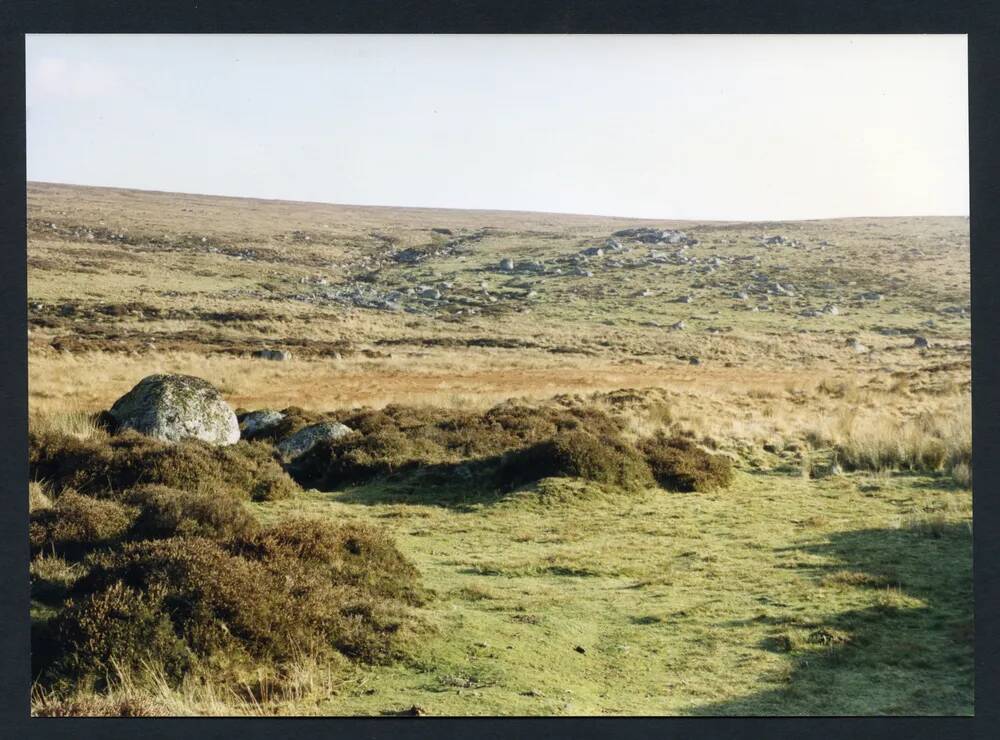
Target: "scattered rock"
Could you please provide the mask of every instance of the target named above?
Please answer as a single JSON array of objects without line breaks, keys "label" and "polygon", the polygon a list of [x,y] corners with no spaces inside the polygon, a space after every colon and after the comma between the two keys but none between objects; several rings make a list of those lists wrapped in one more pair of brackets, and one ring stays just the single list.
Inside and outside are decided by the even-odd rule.
[{"label": "scattered rock", "polygon": [[253,358],[262,359],[272,361],[287,361],[291,360],[292,356],[290,352],[286,350],[261,349],[263,350],[257,350],[252,353]]},{"label": "scattered rock", "polygon": [[513,259],[509,258],[504,258],[500,260],[499,269],[506,272],[513,271],[515,266]]},{"label": "scattered rock", "polygon": [[585,654],[587,650],[583,647],[579,645],[578,645],[573,649],[577,652],[581,654]]},{"label": "scattered rock", "polygon": [[303,428],[281,441],[277,446],[277,450],[285,462],[290,462],[307,452],[320,442],[336,440],[352,432],[350,428],[343,424],[331,421],[318,423]]},{"label": "scattered rock", "polygon": [[233,444],[240,439],[240,429],[235,413],[216,388],[203,379],[188,375],[156,374],[144,378],[131,390],[115,402],[109,413],[121,428],[129,428],[148,436],[172,442],[193,438],[217,445]]},{"label": "scattered rock", "polygon": [[913,347],[918,348],[929,348],[930,344],[928,340],[924,337],[919,335],[914,337]]},{"label": "scattered rock", "polygon": [[245,437],[270,428],[278,424],[286,416],[282,413],[274,410],[259,410],[250,412],[242,416],[239,421],[239,428],[242,436]]},{"label": "scattered rock", "polygon": [[396,261],[405,264],[416,264],[421,262],[427,258],[428,256],[427,252],[414,248],[408,248],[397,253],[392,257]]},{"label": "scattered rock", "polygon": [[686,325],[683,320],[679,320],[670,326],[670,329],[675,330],[683,330]]}]

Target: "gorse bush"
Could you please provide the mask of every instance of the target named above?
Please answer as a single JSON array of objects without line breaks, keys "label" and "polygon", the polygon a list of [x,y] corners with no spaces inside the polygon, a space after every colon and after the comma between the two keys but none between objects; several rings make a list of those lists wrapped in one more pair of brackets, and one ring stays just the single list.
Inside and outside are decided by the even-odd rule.
[{"label": "gorse bush", "polygon": [[31,478],[45,480],[55,492],[69,487],[85,494],[108,495],[147,483],[160,484],[188,491],[210,490],[219,494],[254,500],[274,500],[292,496],[299,488],[282,469],[268,444],[241,442],[227,446],[215,446],[196,440],[173,443],[161,442],[128,430],[116,436],[82,439],[58,433],[31,431],[29,435],[29,473]]},{"label": "gorse bush", "polygon": [[706,491],[729,486],[732,481],[732,464],[728,457],[706,452],[688,438],[677,436],[667,436],[661,432],[654,436],[640,441],[638,447],[645,457],[653,476],[660,485],[669,490],[688,492],[695,491]]}]

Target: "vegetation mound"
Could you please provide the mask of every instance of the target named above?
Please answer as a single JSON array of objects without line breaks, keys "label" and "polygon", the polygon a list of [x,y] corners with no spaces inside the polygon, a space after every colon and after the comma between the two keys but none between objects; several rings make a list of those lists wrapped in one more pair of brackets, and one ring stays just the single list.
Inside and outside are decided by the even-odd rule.
[{"label": "vegetation mound", "polygon": [[165,539],[172,537],[202,537],[221,540],[248,535],[257,529],[256,521],[237,498],[208,491],[186,491],[159,485],[148,485],[132,489],[124,495],[124,500],[138,508],[140,512],[130,531],[131,538],[136,540]]},{"label": "vegetation mound", "polygon": [[610,436],[597,436],[581,430],[567,431],[508,455],[498,471],[500,485],[512,487],[550,477],[574,477],[610,485],[616,485],[627,490],[635,490],[651,485],[653,481],[645,460],[635,449],[618,438]]},{"label": "vegetation mound", "polygon": [[680,436],[668,436],[662,433],[642,440],[637,444],[658,484],[669,490],[688,492],[697,491],[706,491],[729,486],[733,475],[731,461],[726,456],[709,453],[699,447],[690,439]]},{"label": "vegetation mound", "polygon": [[333,651],[364,662],[382,662],[400,655],[411,618],[404,605],[421,603],[422,594],[417,573],[384,535],[370,529],[295,520],[223,542],[200,537],[175,537],[131,543],[93,559],[89,573],[73,584],[68,602],[45,629],[40,653],[47,657],[46,679],[94,680],[118,670],[140,670],[143,665],[156,665],[175,681],[196,664],[227,666],[289,662],[306,651],[320,653]]},{"label": "vegetation mound", "polygon": [[193,492],[209,490],[219,494],[258,501],[288,498],[300,489],[274,458],[273,450],[265,443],[241,442],[225,446],[215,446],[196,440],[173,443],[159,441],[131,431],[112,436],[94,435],[84,439],[51,431],[29,432],[29,474],[32,479],[46,481],[55,492],[71,487],[82,493],[110,495],[147,482]]},{"label": "vegetation mound", "polygon": [[466,462],[498,462],[504,454],[576,429],[600,436],[617,436],[621,430],[621,423],[598,409],[588,408],[531,407],[514,404],[503,404],[480,413],[394,405],[381,409],[339,414],[333,417],[358,433],[320,444],[293,462],[288,471],[303,485],[327,488],[369,480],[375,477],[428,466],[451,465]]},{"label": "vegetation mound", "polygon": [[53,506],[36,510],[29,515],[29,541],[32,553],[46,552],[75,556],[93,548],[110,544],[122,538],[135,520],[138,512],[136,508],[112,500],[100,500],[68,490],[60,495]]}]

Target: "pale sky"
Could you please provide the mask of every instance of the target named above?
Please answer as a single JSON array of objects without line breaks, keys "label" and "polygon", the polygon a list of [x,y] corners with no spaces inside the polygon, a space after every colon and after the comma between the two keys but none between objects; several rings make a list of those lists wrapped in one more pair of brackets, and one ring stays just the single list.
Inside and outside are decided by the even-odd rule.
[{"label": "pale sky", "polygon": [[967,40],[962,35],[832,36],[534,36],[31,35],[26,38],[28,180],[352,204],[529,210],[655,218],[767,220],[852,216],[969,214]]}]

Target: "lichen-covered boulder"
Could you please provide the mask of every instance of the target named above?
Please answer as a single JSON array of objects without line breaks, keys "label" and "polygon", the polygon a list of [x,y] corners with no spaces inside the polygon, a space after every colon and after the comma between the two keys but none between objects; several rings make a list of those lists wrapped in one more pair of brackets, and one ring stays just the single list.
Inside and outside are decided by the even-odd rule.
[{"label": "lichen-covered boulder", "polygon": [[242,436],[246,437],[271,428],[276,425],[285,418],[285,414],[281,412],[273,410],[260,410],[253,411],[239,417],[239,428]]},{"label": "lichen-covered boulder", "polygon": [[194,438],[218,445],[233,444],[240,439],[239,425],[235,413],[216,388],[203,379],[187,375],[169,374],[156,374],[144,378],[130,391],[116,401],[109,413],[121,429],[133,429],[145,435],[171,442]]},{"label": "lichen-covered boulder", "polygon": [[283,440],[277,445],[277,449],[282,458],[286,463],[294,460],[309,451],[317,444],[324,441],[333,441],[353,432],[350,428],[341,423],[329,421],[317,423],[303,428]]}]

